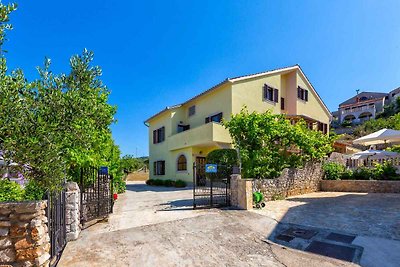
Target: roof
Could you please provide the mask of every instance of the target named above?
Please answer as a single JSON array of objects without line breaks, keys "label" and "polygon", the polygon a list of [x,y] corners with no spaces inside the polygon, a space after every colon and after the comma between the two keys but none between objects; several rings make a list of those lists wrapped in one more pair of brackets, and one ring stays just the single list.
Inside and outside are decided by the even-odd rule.
[{"label": "roof", "polygon": [[269,75],[278,73],[289,72],[295,70],[299,70],[300,72],[305,78],[307,82],[312,89],[316,94],[318,99],[324,108],[327,114],[331,114],[325,103],[323,101],[317,91],[316,91],[306,75],[305,75],[300,66],[297,64],[295,65],[276,69],[258,73],[241,76],[234,77],[230,78],[227,78],[219,83],[197,95],[182,103],[183,104],[179,104],[169,107],[167,107],[149,118],[144,122],[147,123],[152,119],[160,115],[165,112],[182,106],[198,98],[203,95],[215,90],[221,86],[228,83],[233,84],[233,83],[249,79],[260,77],[265,75]]},{"label": "roof", "polygon": [[363,97],[364,97],[368,98],[362,101],[364,101],[376,99],[380,99],[385,97],[389,94],[386,93],[376,92],[362,92],[345,101],[339,104],[339,106],[355,104],[360,102],[356,100],[359,99]]}]

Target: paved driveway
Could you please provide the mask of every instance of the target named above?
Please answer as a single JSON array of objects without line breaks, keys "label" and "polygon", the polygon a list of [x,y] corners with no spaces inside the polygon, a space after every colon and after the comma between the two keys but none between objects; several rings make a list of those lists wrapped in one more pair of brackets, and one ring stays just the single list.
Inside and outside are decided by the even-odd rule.
[{"label": "paved driveway", "polygon": [[262,210],[255,210],[254,212],[268,217],[284,223],[296,224],[358,235],[352,244],[362,246],[364,249],[360,264],[364,266],[399,266],[400,258],[400,194],[378,194],[329,192],[317,192],[293,197],[283,200],[268,202],[266,208]]},{"label": "paved driveway", "polygon": [[146,186],[144,183],[129,183],[127,192],[121,196],[116,204],[114,212],[107,223],[99,223],[83,231],[79,240],[68,243],[58,266],[352,266],[352,264],[280,246],[267,241],[267,238],[275,228],[277,223],[274,219],[248,211],[222,210],[191,210],[191,203],[192,191],[188,189],[180,190]]}]

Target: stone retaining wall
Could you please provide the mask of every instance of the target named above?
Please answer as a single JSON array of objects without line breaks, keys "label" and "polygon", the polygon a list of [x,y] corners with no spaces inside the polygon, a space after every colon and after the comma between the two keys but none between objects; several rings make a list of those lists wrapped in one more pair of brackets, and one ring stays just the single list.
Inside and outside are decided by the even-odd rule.
[{"label": "stone retaining wall", "polygon": [[33,202],[0,203],[0,266],[48,266],[49,262],[50,240],[47,225],[47,218],[44,213],[47,206],[47,201],[31,201]]},{"label": "stone retaining wall", "polygon": [[387,181],[365,180],[321,180],[321,191],[344,192],[352,192],[373,193],[400,193],[400,181]]},{"label": "stone retaining wall", "polygon": [[263,193],[265,200],[270,200],[288,197],[291,196],[315,192],[320,190],[320,182],[322,179],[324,174],[321,163],[310,163],[312,162],[306,164],[304,168],[296,168],[284,169],[280,177],[273,179],[255,179],[253,182],[253,192],[259,192]]}]

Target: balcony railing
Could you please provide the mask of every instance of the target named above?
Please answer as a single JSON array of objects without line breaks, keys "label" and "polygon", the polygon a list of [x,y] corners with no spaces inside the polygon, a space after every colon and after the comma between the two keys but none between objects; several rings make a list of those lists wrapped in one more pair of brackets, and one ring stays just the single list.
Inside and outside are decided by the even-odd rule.
[{"label": "balcony railing", "polygon": [[371,111],[369,112],[375,111],[375,105],[367,105],[369,106],[364,106],[352,108],[346,110],[342,110],[342,114],[347,114],[355,112],[366,111]]}]

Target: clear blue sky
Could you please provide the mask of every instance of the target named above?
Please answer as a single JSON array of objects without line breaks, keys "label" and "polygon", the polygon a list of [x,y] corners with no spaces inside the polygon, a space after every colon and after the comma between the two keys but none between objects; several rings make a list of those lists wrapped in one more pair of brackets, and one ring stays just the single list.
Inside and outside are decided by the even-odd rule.
[{"label": "clear blue sky", "polygon": [[376,91],[388,91],[400,85],[400,1],[318,1],[134,1],[130,0],[110,1],[89,0],[81,1],[39,1],[19,0],[19,10],[12,17],[14,29],[8,36],[9,40],[6,45],[10,67],[22,67],[30,79],[36,76],[35,66],[41,65],[45,56],[52,58],[54,72],[68,71],[68,58],[86,48],[95,52],[95,63],[103,68],[103,80],[112,92],[110,102],[118,105],[117,124],[112,127],[115,140],[125,154],[148,155],[147,129],[143,123],[145,119],[167,106],[179,103],[229,77],[253,73],[299,63],[329,108],[333,111],[340,102],[352,96],[356,89]]}]

